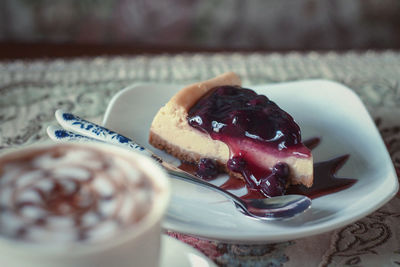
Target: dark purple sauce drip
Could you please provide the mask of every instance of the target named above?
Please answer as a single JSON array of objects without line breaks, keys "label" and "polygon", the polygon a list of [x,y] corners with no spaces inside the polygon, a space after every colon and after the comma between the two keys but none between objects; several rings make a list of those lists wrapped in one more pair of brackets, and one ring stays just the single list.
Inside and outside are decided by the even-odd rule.
[{"label": "dark purple sauce drip", "polygon": [[216,177],[219,173],[218,167],[215,161],[216,160],[214,160],[207,158],[201,158],[198,164],[198,169],[197,167],[196,175],[203,179],[208,180],[210,180]]},{"label": "dark purple sauce drip", "polygon": [[343,178],[339,178],[335,176],[336,172],[343,166],[350,156],[347,154],[323,162],[319,162],[314,164],[314,176],[315,178],[312,187],[308,188],[303,185],[293,185],[288,188],[287,194],[298,194],[305,195],[311,198],[314,198],[343,190],[353,185],[357,180],[355,179]]},{"label": "dark purple sauce drip", "polygon": [[313,137],[313,138],[308,139],[304,141],[303,140],[303,145],[307,147],[308,149],[312,150],[317,147],[320,143],[321,142],[321,138],[317,137]]},{"label": "dark purple sauce drip", "polygon": [[[260,190],[266,197],[284,195],[289,175],[289,169],[286,164],[280,163],[267,169],[253,152],[257,151],[264,153],[273,154],[278,157],[294,156],[299,157],[310,157],[310,151],[301,144],[301,136],[300,129],[291,116],[281,109],[264,95],[258,95],[254,91],[236,86],[221,86],[213,89],[199,100],[188,112],[188,123],[193,127],[209,134],[212,139],[221,141],[228,145],[230,152],[230,158],[227,163],[228,170],[242,174],[250,188]],[[209,180],[212,164],[204,164],[200,163],[198,175]]]},{"label": "dark purple sauce drip", "polygon": [[258,95],[252,90],[234,86],[221,86],[215,88],[199,100],[188,112],[188,121],[190,125],[198,129],[209,133],[213,139],[225,141],[229,143],[229,138],[247,138],[253,141],[262,143],[280,150],[300,144],[301,140],[300,128],[294,121],[292,117],[263,95]]}]

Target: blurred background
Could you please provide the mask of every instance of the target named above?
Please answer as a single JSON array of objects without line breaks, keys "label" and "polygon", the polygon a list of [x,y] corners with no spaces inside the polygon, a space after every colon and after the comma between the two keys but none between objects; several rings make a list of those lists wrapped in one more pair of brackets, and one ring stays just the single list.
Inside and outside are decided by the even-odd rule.
[{"label": "blurred background", "polygon": [[72,56],[110,54],[123,54],[208,51],[284,51],[370,49],[400,49],[400,0],[299,0],[295,1],[281,0],[131,0],[0,0],[0,58]]}]

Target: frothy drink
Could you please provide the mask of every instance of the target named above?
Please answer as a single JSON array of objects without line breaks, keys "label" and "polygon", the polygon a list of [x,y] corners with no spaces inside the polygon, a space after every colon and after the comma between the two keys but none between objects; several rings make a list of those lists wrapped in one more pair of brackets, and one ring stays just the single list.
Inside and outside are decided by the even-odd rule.
[{"label": "frothy drink", "polygon": [[125,231],[141,221],[152,207],[157,189],[138,164],[125,155],[119,155],[113,152],[105,153],[92,146],[80,146],[64,144],[19,152],[0,158],[0,236],[26,242],[60,244],[83,243],[95,243],[109,239]]}]

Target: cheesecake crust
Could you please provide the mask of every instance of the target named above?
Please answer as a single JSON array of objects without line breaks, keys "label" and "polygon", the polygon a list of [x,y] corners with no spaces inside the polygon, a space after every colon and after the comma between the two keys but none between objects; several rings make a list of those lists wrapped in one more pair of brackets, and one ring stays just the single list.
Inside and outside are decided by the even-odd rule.
[{"label": "cheesecake crust", "polygon": [[198,100],[200,98],[209,91],[215,87],[224,85],[241,86],[241,82],[240,77],[233,72],[227,72],[212,79],[205,81],[193,84],[186,87],[179,91],[176,95],[171,98],[170,103],[184,108],[188,112],[189,110]]}]

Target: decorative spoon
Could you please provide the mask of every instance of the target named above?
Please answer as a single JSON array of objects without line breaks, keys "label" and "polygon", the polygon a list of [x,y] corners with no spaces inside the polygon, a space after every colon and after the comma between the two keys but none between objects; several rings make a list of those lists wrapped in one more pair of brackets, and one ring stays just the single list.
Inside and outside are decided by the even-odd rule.
[{"label": "decorative spoon", "polygon": [[161,164],[170,173],[171,177],[190,182],[197,185],[203,186],[222,194],[232,201],[240,212],[250,217],[262,220],[281,220],[291,218],[309,209],[311,205],[311,201],[308,197],[300,195],[287,195],[276,197],[260,199],[241,199],[233,194],[214,185],[198,178],[193,175],[178,168],[162,159],[147,149],[128,138],[106,128],[83,119],[70,113],[65,112],[61,110],[57,110],[55,114],[56,119],[63,128],[52,126],[47,127],[47,132],[50,138],[56,141],[104,142],[129,148],[151,157]]}]

